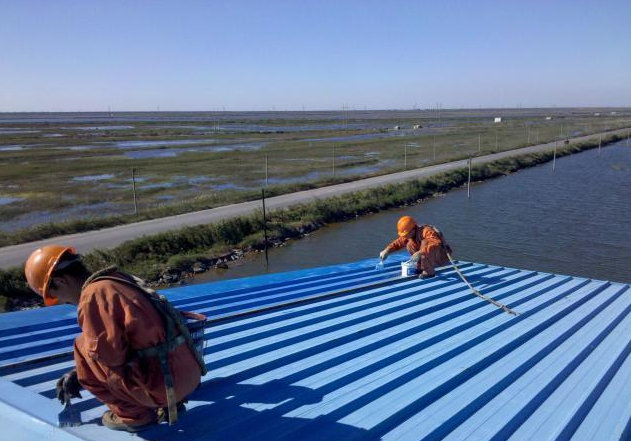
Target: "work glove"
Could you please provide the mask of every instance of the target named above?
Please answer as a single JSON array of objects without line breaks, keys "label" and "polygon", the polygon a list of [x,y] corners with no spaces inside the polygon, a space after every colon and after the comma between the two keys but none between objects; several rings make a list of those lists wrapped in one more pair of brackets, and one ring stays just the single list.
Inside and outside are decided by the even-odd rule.
[{"label": "work glove", "polygon": [[82,398],[81,393],[80,395],[81,386],[78,380],[77,375],[76,369],[72,369],[72,370],[63,375],[57,382],[56,387],[56,395],[60,402],[63,404],[69,403],[71,398]]},{"label": "work glove", "polygon": [[417,252],[413,254],[412,255],[410,259],[412,262],[417,263],[420,261],[422,256],[420,251]]},{"label": "work glove", "polygon": [[379,257],[381,261],[385,261],[388,255],[389,255],[389,251],[386,249],[384,249],[384,250],[380,252]]}]

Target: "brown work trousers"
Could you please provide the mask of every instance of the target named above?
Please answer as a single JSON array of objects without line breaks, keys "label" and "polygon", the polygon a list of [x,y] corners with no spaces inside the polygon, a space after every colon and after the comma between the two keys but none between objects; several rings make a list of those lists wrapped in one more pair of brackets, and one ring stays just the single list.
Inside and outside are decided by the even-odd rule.
[{"label": "brown work trousers", "polygon": [[[166,337],[162,318],[143,292],[131,286],[109,280],[98,280],[83,287],[78,307],[78,321],[83,333],[75,340],[74,353],[79,383],[107,406],[127,424],[142,424],[155,421],[157,408],[167,406],[164,378],[157,357],[139,358],[135,355],[136,350],[155,346],[165,341]],[[168,355],[177,401],[182,400],[196,388],[200,382],[201,371],[193,354],[186,344],[182,344]],[[123,273],[116,273],[115,277],[125,277]]]}]

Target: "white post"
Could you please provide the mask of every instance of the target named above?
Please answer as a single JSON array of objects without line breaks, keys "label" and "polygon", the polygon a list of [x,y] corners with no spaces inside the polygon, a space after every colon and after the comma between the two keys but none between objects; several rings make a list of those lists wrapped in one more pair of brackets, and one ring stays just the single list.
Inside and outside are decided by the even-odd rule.
[{"label": "white post", "polygon": [[470,192],[471,174],[472,159],[470,156],[468,163],[468,174],[467,193],[467,197],[470,198]]},{"label": "white post", "polygon": [[555,143],[553,159],[553,172],[555,171],[556,155],[557,148],[558,142],[558,140],[556,140]]}]

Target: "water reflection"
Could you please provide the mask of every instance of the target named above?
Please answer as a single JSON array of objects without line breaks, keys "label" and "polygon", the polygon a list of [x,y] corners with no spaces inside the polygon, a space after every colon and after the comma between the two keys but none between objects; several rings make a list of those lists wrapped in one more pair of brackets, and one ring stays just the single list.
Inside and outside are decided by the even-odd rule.
[{"label": "water reflection", "polygon": [[181,154],[186,153],[211,152],[222,152],[244,150],[259,150],[268,143],[263,142],[258,142],[254,143],[245,143],[237,144],[219,145],[202,147],[186,148],[160,149],[156,149],[132,151],[125,152],[125,156],[134,159],[157,158],[175,157]]},{"label": "water reflection", "polygon": [[76,181],[97,181],[110,179],[116,176],[113,174],[101,174],[99,175],[89,175],[77,177],[75,177],[71,180]]},{"label": "water reflection", "polygon": [[279,272],[342,263],[377,256],[380,250],[396,236],[396,222],[401,215],[410,214],[422,223],[434,224],[444,232],[458,259],[534,270],[631,283],[631,230],[625,223],[631,216],[631,149],[624,141],[603,149],[600,157],[597,149],[558,159],[554,173],[549,163],[473,186],[469,200],[466,189],[460,189],[411,207],[391,210],[324,228],[298,241],[292,241],[283,247],[270,249],[270,266],[266,269],[262,253],[231,265],[231,269],[213,271],[197,277],[193,283],[248,276],[267,272]]},{"label": "water reflection", "polygon": [[24,200],[24,198],[16,197],[4,197],[0,196],[0,205],[7,205],[16,202]]}]

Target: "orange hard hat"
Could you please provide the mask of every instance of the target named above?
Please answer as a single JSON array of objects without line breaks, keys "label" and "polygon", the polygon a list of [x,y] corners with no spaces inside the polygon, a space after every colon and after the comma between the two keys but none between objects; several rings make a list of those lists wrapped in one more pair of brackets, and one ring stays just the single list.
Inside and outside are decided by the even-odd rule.
[{"label": "orange hard hat", "polygon": [[399,219],[397,225],[398,235],[401,237],[407,236],[417,225],[416,221],[410,216],[404,216]]},{"label": "orange hard hat", "polygon": [[76,255],[76,248],[57,245],[48,245],[35,250],[27,259],[24,270],[27,282],[31,289],[43,297],[46,306],[51,306],[57,304],[58,299],[49,295],[48,290],[53,272],[57,269],[60,258],[67,252],[72,255]]}]

